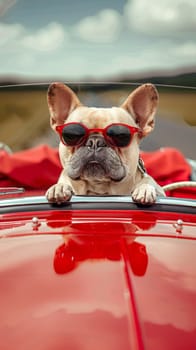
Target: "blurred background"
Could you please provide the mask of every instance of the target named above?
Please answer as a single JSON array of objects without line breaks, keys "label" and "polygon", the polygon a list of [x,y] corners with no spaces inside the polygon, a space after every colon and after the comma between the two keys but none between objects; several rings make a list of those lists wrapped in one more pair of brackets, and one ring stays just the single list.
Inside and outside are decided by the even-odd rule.
[{"label": "blurred background", "polygon": [[195,159],[196,91],[196,0],[190,0],[81,0],[0,0],[0,142],[6,143],[13,151],[29,148],[44,142],[54,147],[58,146],[58,138],[50,129],[46,98],[48,85],[53,81],[65,82],[77,92],[82,102],[90,106],[104,106],[119,105],[135,86],[144,82],[151,82],[155,84],[160,94],[160,102],[155,131],[142,144],[142,149],[149,151],[164,147],[175,147],[181,150],[186,157]]}]

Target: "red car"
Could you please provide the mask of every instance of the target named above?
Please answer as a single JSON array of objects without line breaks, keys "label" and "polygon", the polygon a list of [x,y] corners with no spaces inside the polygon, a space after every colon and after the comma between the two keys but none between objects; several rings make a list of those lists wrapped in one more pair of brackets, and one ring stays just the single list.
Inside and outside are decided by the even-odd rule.
[{"label": "red car", "polygon": [[9,350],[18,347],[22,350],[74,349],[116,349],[153,350],[196,349],[196,343],[196,214],[196,201],[188,199],[161,198],[152,206],[142,207],[132,202],[131,197],[73,197],[72,201],[60,206],[48,204],[43,196],[27,197],[20,194],[15,199],[3,199],[0,203],[0,235],[1,239],[0,250],[1,261],[0,270],[0,306],[1,314],[0,329],[1,349]]},{"label": "red car", "polygon": [[[61,205],[49,204],[45,199],[43,189],[53,183],[60,173],[57,150],[50,150],[46,146],[9,155],[9,149],[1,154],[0,187],[0,349],[5,350],[141,350],[196,350],[196,204],[195,175],[195,162],[191,160],[192,172],[191,190],[170,185],[168,194],[176,197],[158,198],[157,202],[150,206],[142,206],[132,202],[131,197],[85,197],[73,196],[71,201]],[[190,179],[190,164],[176,151],[172,150],[168,159],[168,152],[161,151],[144,154],[147,169],[152,172],[156,170],[156,178],[162,186],[177,181]],[[163,134],[162,124],[159,136],[167,137],[172,129],[168,128],[168,134]],[[25,192],[17,186],[22,184],[29,191]],[[39,189],[43,191],[34,193],[30,191]],[[184,145],[185,152],[190,139]],[[155,132],[155,145],[157,144]],[[29,134],[33,131],[29,128]]]}]

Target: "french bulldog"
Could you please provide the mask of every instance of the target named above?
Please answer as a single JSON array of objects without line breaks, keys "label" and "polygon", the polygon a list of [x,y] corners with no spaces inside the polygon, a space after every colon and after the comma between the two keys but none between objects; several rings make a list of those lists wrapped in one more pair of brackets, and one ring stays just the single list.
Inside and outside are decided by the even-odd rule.
[{"label": "french bulldog", "polygon": [[49,86],[47,98],[50,116],[50,122],[51,126],[60,136],[59,154],[63,170],[57,182],[47,190],[46,197],[49,202],[60,203],[70,200],[72,194],[81,195],[131,195],[134,202],[145,204],[151,204],[155,202],[157,195],[164,196],[164,192],[154,179],[147,174],[140,158],[140,152],[139,145],[142,138],[146,136],[153,130],[155,121],[154,118],[157,108],[158,102],[158,93],[154,85],[150,84],[145,84],[140,86],[130,93],[128,97],[120,107],[104,108],[87,107],[82,104],[74,92],[67,86],[59,82],[55,82]]}]

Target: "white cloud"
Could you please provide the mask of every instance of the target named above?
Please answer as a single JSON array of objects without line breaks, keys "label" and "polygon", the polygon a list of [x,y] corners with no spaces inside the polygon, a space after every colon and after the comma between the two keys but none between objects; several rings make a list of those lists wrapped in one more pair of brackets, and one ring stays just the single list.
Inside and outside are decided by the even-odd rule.
[{"label": "white cloud", "polygon": [[[124,17],[117,11],[112,9],[105,9],[91,17],[85,17],[74,25],[70,25],[69,29],[57,22],[52,22],[43,27],[32,30],[19,24],[10,24],[0,23],[0,74],[20,74],[41,77],[53,76],[66,77],[70,79],[85,79],[89,77],[102,78],[120,74],[142,73],[151,70],[171,69],[195,65],[196,49],[196,38],[189,31],[195,26],[196,1],[186,0],[186,8],[182,0],[166,0],[159,2],[155,0],[127,0]],[[128,20],[130,28],[126,26],[125,15]]]},{"label": "white cloud", "polygon": [[169,71],[174,69],[186,67],[195,65],[196,49],[196,45],[192,42],[185,44],[175,44],[171,40],[170,42],[166,40],[159,43],[155,43],[149,47],[150,46],[145,45],[140,51],[138,49],[128,50],[117,50],[111,55],[112,59],[104,57],[101,68],[96,71],[97,76],[101,77],[108,76],[117,76],[122,73],[124,76],[137,75],[145,75],[149,72],[159,72],[163,70]]},{"label": "white cloud", "polygon": [[4,45],[9,45],[11,42],[11,46],[12,45],[14,41],[18,39],[23,35],[24,29],[22,25],[18,24],[13,24],[9,25],[9,24],[0,23],[0,47]]},{"label": "white cloud", "polygon": [[32,33],[28,32],[26,28],[19,24],[6,24],[0,23],[0,47],[3,46],[7,52],[19,52],[25,49],[29,49],[36,52],[37,51],[44,52],[42,51],[50,52],[55,50],[63,45],[63,42],[68,40],[68,35],[62,26],[58,23],[52,22],[45,27],[38,30]]},{"label": "white cloud", "polygon": [[26,48],[33,49],[31,50],[46,51],[52,51],[62,46],[64,40],[68,38],[64,29],[60,24],[53,22],[54,23],[49,23],[46,27],[42,28],[36,32],[32,34],[26,34],[21,40],[22,45]]},{"label": "white cloud", "polygon": [[[23,26],[19,24],[6,24],[0,23],[0,48],[1,52],[0,59],[0,74],[19,74],[35,76],[49,75],[51,73],[56,69],[55,65],[60,67],[63,66],[63,62],[58,61],[59,52],[64,48],[64,43],[68,41],[68,35],[65,29],[59,23],[50,23],[46,26],[33,32],[31,32]],[[57,60],[59,64],[55,64]]]},{"label": "white cloud", "polygon": [[159,34],[166,35],[181,35],[187,32],[192,32],[196,31],[196,0],[166,0],[162,1],[152,0],[129,0],[125,6],[125,15],[127,18],[130,27],[141,32],[150,33],[155,35]]},{"label": "white cloud", "polygon": [[193,59],[195,63],[196,59],[196,42],[188,41],[184,43],[173,48],[173,50],[172,50],[175,55],[180,56],[183,58]]},{"label": "white cloud", "polygon": [[76,25],[74,29],[74,33],[80,38],[87,41],[97,43],[107,43],[114,42],[119,36],[121,30],[122,20],[121,15],[116,10],[110,9],[104,9],[94,16],[84,18]]}]

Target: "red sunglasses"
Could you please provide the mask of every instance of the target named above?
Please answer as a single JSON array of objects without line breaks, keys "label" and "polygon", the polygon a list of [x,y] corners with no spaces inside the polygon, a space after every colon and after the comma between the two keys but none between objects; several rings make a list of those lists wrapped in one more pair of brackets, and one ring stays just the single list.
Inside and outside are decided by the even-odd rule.
[{"label": "red sunglasses", "polygon": [[71,122],[63,125],[56,126],[56,130],[58,133],[62,142],[67,146],[79,146],[85,143],[91,133],[102,133],[104,137],[106,142],[111,146],[116,147],[128,147],[131,142],[134,134],[139,132],[140,130],[139,128],[131,126],[121,123],[113,123],[102,129],[100,128],[95,128],[89,129],[84,125],[80,123],[75,122]]}]

